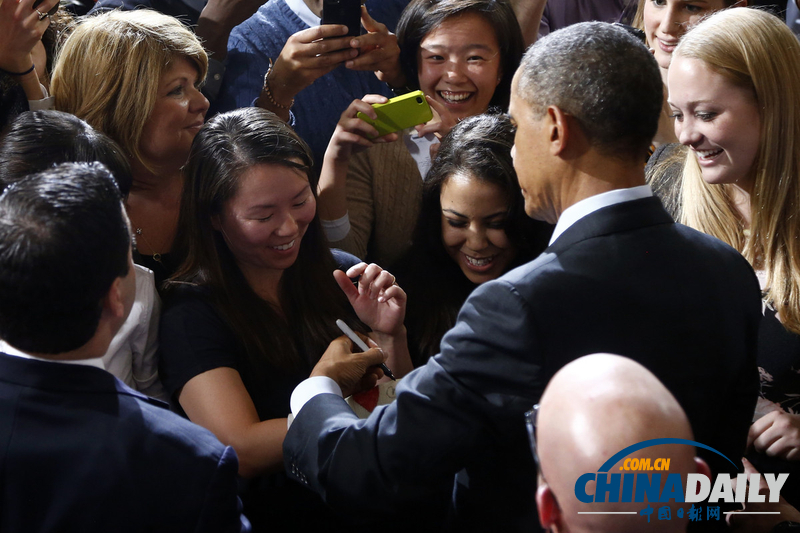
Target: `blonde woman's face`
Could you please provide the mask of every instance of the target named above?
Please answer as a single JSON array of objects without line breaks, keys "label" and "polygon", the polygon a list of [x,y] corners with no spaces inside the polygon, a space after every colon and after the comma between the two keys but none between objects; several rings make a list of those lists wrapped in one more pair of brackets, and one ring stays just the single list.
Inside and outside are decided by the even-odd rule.
[{"label": "blonde woman's face", "polygon": [[645,0],[643,16],[645,32],[648,44],[653,51],[659,66],[664,69],[669,68],[672,54],[680,39],[690,26],[696,23],[703,17],[726,6],[725,0]]},{"label": "blonde woman's face", "polygon": [[188,59],[180,58],[165,72],[159,83],[156,103],[144,127],[140,142],[140,150],[144,158],[158,166],[174,166],[178,168],[186,162],[193,139],[203,125],[209,105],[208,101],[197,88],[199,82],[197,69]]},{"label": "blonde woman's face", "polygon": [[697,159],[704,181],[711,184],[737,184],[748,192],[752,190],[754,173],[752,168],[758,151],[760,138],[760,118],[758,104],[752,90],[734,84],[720,74],[710,69],[706,63],[700,60],[676,56],[673,60],[668,74],[669,102],[675,122],[675,133],[681,143],[689,147]]}]

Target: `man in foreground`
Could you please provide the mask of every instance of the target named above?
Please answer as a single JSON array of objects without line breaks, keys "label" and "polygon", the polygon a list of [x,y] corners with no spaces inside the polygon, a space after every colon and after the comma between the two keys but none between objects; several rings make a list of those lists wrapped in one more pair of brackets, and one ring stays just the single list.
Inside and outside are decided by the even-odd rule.
[{"label": "man in foreground", "polygon": [[[658,68],[650,52],[626,31],[604,23],[581,23],[556,32],[539,41],[527,51],[512,86],[510,113],[516,123],[515,166],[529,216],[557,224],[549,248],[535,260],[477,288],[463,306],[454,328],[443,338],[440,354],[405,378],[397,389],[397,400],[360,423],[335,390],[351,387],[352,364],[365,368],[383,358],[376,348],[362,355],[328,353],[294,393],[291,406],[295,419],[284,443],[285,461],[290,474],[320,493],[332,506],[357,512],[418,512],[432,494],[452,489],[451,520],[453,529],[484,531],[529,531],[535,522],[534,469],[522,416],[538,400],[549,378],[570,360],[594,352],[616,353],[638,361],[663,382],[685,410],[698,440],[737,460],[743,453],[759,381],[754,360],[761,301],[757,281],[749,265],[736,251],[717,240],[675,223],[644,183],[643,161],[656,129],[663,96]],[[711,455],[704,456],[714,470],[726,465]]]},{"label": "man in foreground", "polygon": [[249,532],[249,523],[240,514],[237,486],[238,461],[232,448],[223,446],[211,433],[171,413],[164,404],[131,389],[102,368],[101,358],[132,307],[135,291],[130,229],[116,184],[106,168],[98,164],[63,164],[9,186],[0,198],[0,444],[0,532],[54,531],[113,532]]}]

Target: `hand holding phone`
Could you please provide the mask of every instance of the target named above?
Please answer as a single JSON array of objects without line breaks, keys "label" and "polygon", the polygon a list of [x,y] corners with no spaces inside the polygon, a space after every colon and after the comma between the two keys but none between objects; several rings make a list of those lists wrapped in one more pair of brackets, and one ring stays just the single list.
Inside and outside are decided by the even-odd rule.
[{"label": "hand holding phone", "polygon": [[378,117],[374,120],[360,112],[356,116],[376,128],[380,136],[382,136],[424,123],[432,119],[432,112],[423,92],[418,90],[390,99],[387,103],[379,104],[371,104]]}]

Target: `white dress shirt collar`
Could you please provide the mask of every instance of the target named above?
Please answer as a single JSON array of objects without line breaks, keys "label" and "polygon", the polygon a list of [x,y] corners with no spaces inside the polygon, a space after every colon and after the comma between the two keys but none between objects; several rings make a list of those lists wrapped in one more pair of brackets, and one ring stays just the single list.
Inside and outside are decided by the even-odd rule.
[{"label": "white dress shirt collar", "polygon": [[304,0],[285,0],[288,7],[305,23],[310,27],[314,27],[319,26],[321,22],[321,18],[315,15],[305,3]]},{"label": "white dress shirt collar", "polygon": [[551,246],[561,234],[578,221],[588,215],[604,207],[624,202],[654,196],[649,185],[636,186],[636,187],[621,189],[617,189],[586,198],[574,204],[563,211],[556,225],[550,240]]},{"label": "white dress shirt collar", "polygon": [[36,357],[17,349],[1,339],[0,340],[0,352],[13,356],[22,358],[55,363],[75,364],[99,368],[104,370],[104,366],[101,358],[97,358],[80,360],[55,360]]}]

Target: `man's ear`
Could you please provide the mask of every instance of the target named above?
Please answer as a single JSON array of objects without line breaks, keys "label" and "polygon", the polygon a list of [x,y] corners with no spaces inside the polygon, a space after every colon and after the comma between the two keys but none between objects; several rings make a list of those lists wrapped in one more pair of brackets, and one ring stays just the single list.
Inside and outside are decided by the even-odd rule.
[{"label": "man's ear", "polygon": [[549,135],[550,149],[550,153],[556,156],[562,154],[566,148],[570,137],[571,129],[572,125],[567,114],[562,110],[554,105],[547,108],[546,117],[546,125]]},{"label": "man's ear", "polygon": [[113,282],[103,301],[103,312],[115,317],[121,317],[125,316],[126,310],[124,291],[122,285],[123,281],[123,277],[117,277]]},{"label": "man's ear", "polygon": [[540,478],[536,494],[536,500],[539,518],[540,523],[543,529],[550,531],[560,531],[562,521],[561,512],[554,494],[546,483]]}]

